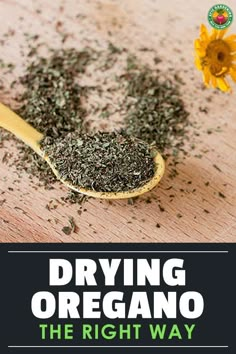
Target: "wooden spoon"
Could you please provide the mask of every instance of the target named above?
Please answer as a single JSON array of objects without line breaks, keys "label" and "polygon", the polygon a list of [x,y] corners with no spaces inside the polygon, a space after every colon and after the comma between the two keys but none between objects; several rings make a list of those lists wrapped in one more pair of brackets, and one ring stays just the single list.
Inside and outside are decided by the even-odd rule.
[{"label": "wooden spoon", "polygon": [[79,186],[75,186],[66,180],[64,180],[60,177],[58,172],[55,167],[51,162],[49,158],[41,148],[40,146],[40,142],[44,137],[44,135],[38,131],[29,124],[23,119],[16,114],[7,107],[0,103],[0,127],[5,129],[12,133],[18,138],[31,148],[41,157],[47,162],[58,179],[69,188],[75,191],[95,198],[108,199],[123,199],[136,197],[147,192],[151,190],[158,184],[164,173],[165,167],[164,161],[160,153],[157,152],[154,158],[155,168],[155,173],[152,179],[145,184],[141,187],[129,191],[119,192],[101,192],[88,189]]}]

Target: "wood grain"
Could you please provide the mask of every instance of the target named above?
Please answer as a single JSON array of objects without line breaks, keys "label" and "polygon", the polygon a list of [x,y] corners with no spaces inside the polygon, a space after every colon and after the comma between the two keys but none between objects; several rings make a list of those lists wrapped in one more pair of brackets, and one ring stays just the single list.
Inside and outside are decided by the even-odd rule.
[{"label": "wood grain", "polygon": [[[14,36],[5,38],[5,43],[1,45],[0,58],[5,62],[12,62],[16,64],[14,75],[19,76],[23,71],[24,58],[21,54],[21,48],[25,46],[26,40],[24,33],[40,34],[42,40],[60,47],[61,38],[55,26],[58,20],[62,22],[64,30],[70,34],[64,46],[80,48],[93,42],[103,49],[109,41],[128,48],[145,62],[151,62],[150,52],[141,52],[139,48],[146,47],[153,49],[161,58],[160,69],[166,72],[177,72],[185,84],[182,88],[183,98],[190,113],[191,122],[198,122],[195,131],[200,135],[194,137],[196,148],[189,151],[188,156],[177,166],[178,176],[172,180],[167,176],[171,167],[167,164],[167,172],[157,189],[136,201],[133,206],[124,201],[109,202],[90,199],[84,206],[64,204],[60,198],[66,194],[66,189],[58,183],[53,190],[47,191],[43,187],[35,189],[36,182],[24,173],[19,179],[19,171],[9,163],[3,162],[5,154],[18,154],[13,141],[5,142],[0,150],[0,242],[236,242],[235,188],[236,174],[236,107],[235,103],[236,85],[232,95],[203,89],[200,74],[193,66],[193,39],[198,36],[198,27],[201,22],[206,23],[206,15],[212,4],[211,0],[167,1],[136,0],[104,1],[78,1],[74,0],[60,1],[0,0],[0,40],[10,31],[14,31]],[[7,91],[0,91],[0,99],[3,103],[14,105],[13,99],[17,93],[11,89]],[[69,217],[75,218],[76,230],[70,235],[63,234],[62,227],[69,225]],[[0,68],[0,78],[6,86],[14,79],[11,74],[2,75]],[[235,0],[226,2],[236,14]],[[50,202],[58,207],[49,211],[45,206]],[[236,32],[235,20],[230,31]],[[207,129],[212,129],[212,134],[207,133]],[[220,191],[225,197],[219,196]],[[151,201],[147,198],[152,196]]]}]

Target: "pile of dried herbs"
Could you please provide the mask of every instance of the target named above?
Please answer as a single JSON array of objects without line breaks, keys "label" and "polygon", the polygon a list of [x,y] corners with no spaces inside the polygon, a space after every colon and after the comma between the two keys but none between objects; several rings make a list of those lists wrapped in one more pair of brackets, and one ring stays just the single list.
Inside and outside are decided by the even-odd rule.
[{"label": "pile of dried herbs", "polygon": [[[86,72],[88,66],[96,60],[97,69],[102,68],[104,83],[92,86],[92,96],[95,92],[100,98],[107,97],[108,90],[106,85],[108,81],[116,83],[110,88],[112,93],[110,100],[107,105],[120,107],[120,117],[123,122],[120,132],[140,139],[149,144],[155,144],[160,151],[165,154],[172,149],[178,152],[183,144],[186,136],[187,114],[175,81],[164,80],[160,72],[144,65],[126,50],[120,50],[110,44],[107,49],[98,53],[90,48],[78,51],[74,49],[60,50],[51,50],[51,55],[46,58],[39,57],[36,50],[31,56],[32,62],[26,68],[26,74],[18,80],[24,87],[24,92],[18,99],[20,106],[16,112],[41,132],[50,139],[59,139],[60,144],[68,133],[85,134],[91,133],[86,122],[89,115],[88,111],[93,112],[93,108],[87,104],[90,92],[90,87],[81,85],[80,80]],[[23,144],[19,144],[20,155],[15,163],[18,169],[23,169],[32,175],[37,176],[46,187],[50,188],[56,179],[49,166],[29,148]],[[110,175],[110,184],[96,186],[97,190],[121,190],[117,178]],[[112,118],[112,113],[98,105],[95,110],[98,117],[106,115],[107,119]],[[133,178],[124,182],[123,186],[137,187],[139,178]],[[150,179],[153,172],[152,167],[140,180]],[[121,74],[116,74],[116,66],[117,62],[122,67]],[[117,102],[113,102],[114,97],[120,97]],[[85,186],[92,186],[90,184],[85,181]],[[64,148],[62,158],[67,152]],[[127,173],[131,165],[127,164]],[[73,193],[72,200],[77,200]],[[121,126],[117,126],[118,133]],[[111,156],[114,158],[114,150]]]},{"label": "pile of dried herbs", "polygon": [[[17,100],[22,104],[16,112],[39,131],[49,137],[56,138],[64,136],[69,133],[75,131],[80,132],[85,131],[84,122],[84,117],[86,113],[81,103],[81,97],[84,93],[84,88],[76,83],[75,79],[79,74],[84,72],[86,66],[91,59],[92,54],[89,50],[79,51],[73,49],[54,51],[52,56],[46,59],[39,57],[26,68],[26,74],[20,79],[20,83],[25,87],[25,91]],[[49,166],[29,148],[23,144],[19,146],[21,154],[17,166],[20,170],[22,168],[31,174],[38,176],[47,186],[49,182],[54,182],[56,179]]]},{"label": "pile of dried herbs", "polygon": [[125,129],[128,134],[139,138],[150,144],[154,143],[161,153],[165,153],[168,148],[180,148],[183,144],[186,133],[187,119],[188,114],[185,109],[183,101],[181,100],[179,91],[176,84],[168,79],[164,81],[160,79],[160,73],[156,74],[148,67],[135,66],[135,70],[128,70],[126,77],[128,80],[126,91],[126,98],[127,114],[125,117]]},{"label": "pile of dried herbs", "polygon": [[137,139],[115,133],[110,133],[100,132],[93,135],[81,134],[83,135],[69,134],[63,138],[58,139],[48,138],[44,139],[41,146],[58,172],[60,177],[64,180],[75,186],[82,187],[99,192],[116,192],[132,190],[142,186],[150,180],[154,176],[155,170],[154,159],[155,151],[151,150],[148,144]]}]

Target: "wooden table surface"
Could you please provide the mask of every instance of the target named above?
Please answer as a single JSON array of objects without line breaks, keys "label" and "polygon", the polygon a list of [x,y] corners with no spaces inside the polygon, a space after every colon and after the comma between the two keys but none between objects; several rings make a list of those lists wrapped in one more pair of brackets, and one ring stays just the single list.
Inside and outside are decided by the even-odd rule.
[{"label": "wooden table surface", "polygon": [[[117,45],[126,47],[145,62],[149,60],[149,52],[140,52],[138,48],[145,47],[152,48],[162,60],[160,69],[166,71],[174,69],[185,83],[181,88],[184,101],[189,112],[191,121],[197,121],[199,136],[195,137],[196,148],[177,166],[178,176],[172,180],[167,176],[170,168],[167,162],[167,171],[159,186],[150,194],[142,197],[132,206],[125,201],[108,202],[91,199],[82,206],[82,213],[79,205],[59,204],[57,208],[49,211],[45,206],[52,200],[52,205],[66,193],[66,189],[58,183],[53,190],[47,191],[43,187],[36,190],[28,175],[24,173],[19,180],[17,169],[2,158],[7,154],[17,154],[14,141],[5,142],[0,150],[0,242],[236,242],[235,199],[236,161],[236,84],[232,95],[203,89],[201,75],[193,66],[193,41],[198,35],[198,28],[201,22],[207,23],[206,17],[208,10],[213,4],[211,0],[197,0],[153,1],[149,0],[83,1],[69,0],[65,1],[31,0],[0,0],[0,39],[5,38],[5,43],[1,45],[0,58],[5,62],[11,62],[16,65],[14,75],[19,76],[23,71],[24,58],[20,52],[26,41],[24,33],[40,34],[43,40],[56,46],[60,46],[61,37],[55,29],[57,21],[61,21],[64,30],[70,34],[65,46],[80,48],[95,42],[104,48],[110,40]],[[0,91],[0,100],[6,104],[14,105],[15,90]],[[61,229],[68,224],[71,216],[76,224],[75,232],[67,236]],[[0,78],[7,86],[14,78],[11,73],[2,75],[0,68]],[[232,9],[236,13],[235,0],[225,1]],[[236,34],[236,19],[229,30]],[[151,198],[151,204],[148,198],[151,194],[157,196],[160,202]],[[12,36],[5,36],[10,31],[14,31]],[[207,133],[207,129],[212,129],[212,134]]]}]

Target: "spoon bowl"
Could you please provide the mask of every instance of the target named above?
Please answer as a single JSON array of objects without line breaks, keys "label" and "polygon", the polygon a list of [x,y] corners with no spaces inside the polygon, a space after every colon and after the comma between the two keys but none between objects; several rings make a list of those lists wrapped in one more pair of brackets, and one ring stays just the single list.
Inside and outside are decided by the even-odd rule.
[{"label": "spoon bowl", "polygon": [[136,197],[145,193],[151,190],[158,184],[162,177],[165,169],[164,165],[164,161],[160,153],[157,153],[154,159],[155,172],[153,178],[144,185],[138,188],[127,191],[117,192],[100,192],[93,190],[87,189],[82,187],[78,187],[74,185],[70,182],[60,177],[55,167],[51,162],[48,156],[43,157],[47,162],[58,179],[69,188],[75,191],[86,195],[94,198],[105,199],[124,199]]},{"label": "spoon bowl", "polygon": [[69,188],[77,192],[87,195],[91,197],[102,199],[124,199],[136,197],[145,193],[151,190],[158,184],[162,177],[164,173],[165,167],[164,161],[160,153],[157,152],[154,158],[154,170],[155,168],[154,176],[146,183],[142,186],[128,191],[116,192],[101,192],[90,189],[85,188],[78,186],[72,185],[72,183],[60,177],[58,172],[55,166],[50,160],[49,156],[41,149],[40,144],[44,137],[42,133],[39,132],[15,113],[7,107],[0,103],[0,127],[4,128],[12,133],[18,138],[33,149],[36,153],[48,163],[53,172],[60,181]]}]

